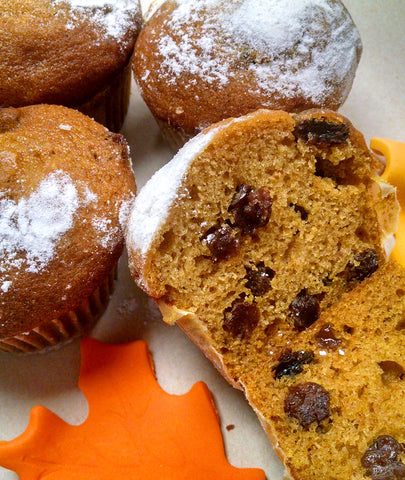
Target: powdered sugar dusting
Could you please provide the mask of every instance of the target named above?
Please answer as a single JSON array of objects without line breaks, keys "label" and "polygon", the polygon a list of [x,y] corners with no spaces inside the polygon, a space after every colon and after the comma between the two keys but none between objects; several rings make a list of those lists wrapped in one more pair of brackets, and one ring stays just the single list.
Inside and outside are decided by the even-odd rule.
[{"label": "powdered sugar dusting", "polygon": [[[107,35],[118,40],[122,38],[126,31],[131,28],[134,20],[134,13],[139,14],[139,4],[137,0],[52,0],[55,5],[63,3],[67,3],[73,11],[86,14],[97,24],[105,29]],[[73,28],[73,23],[69,28]]]},{"label": "powdered sugar dusting", "polygon": [[155,173],[141,190],[135,199],[128,223],[127,236],[127,245],[129,252],[136,251],[144,255],[147,251],[159,227],[164,221],[168,213],[169,207],[175,198],[183,177],[190,163],[209,143],[217,132],[217,129],[212,129],[205,133],[198,135],[189,141],[176,155],[172,160]]},{"label": "powdered sugar dusting", "polygon": [[92,220],[92,225],[95,230],[99,233],[98,238],[99,244],[105,249],[112,249],[116,244],[120,234],[120,228],[112,226],[112,220],[108,218],[102,217],[97,217]]},{"label": "powdered sugar dusting", "polygon": [[[28,272],[37,272],[42,268],[53,258],[54,252],[60,238],[73,225],[73,217],[79,206],[78,192],[69,175],[61,171],[55,171],[40,183],[37,189],[27,198],[22,198],[17,202],[8,198],[0,199],[0,253],[2,260],[0,266],[0,273],[6,272],[10,267],[19,267],[25,264]],[[23,251],[25,259],[20,256]],[[3,282],[2,290],[5,291]]]},{"label": "powdered sugar dusting", "polygon": [[120,207],[119,212],[119,223],[123,232],[127,231],[126,230],[129,217],[134,200],[135,196],[133,193],[130,198],[127,200],[123,201]]},{"label": "powdered sugar dusting", "polygon": [[[224,0],[177,0],[178,5],[171,17],[164,21],[161,36],[158,41],[158,52],[163,57],[161,73],[169,83],[175,84],[179,76],[189,72],[191,84],[203,81],[220,87],[226,85],[232,77],[237,77],[243,70],[252,74],[256,84],[252,87],[259,92],[289,96],[295,94],[321,104],[325,93],[332,82],[343,82],[345,78],[353,73],[361,47],[360,37],[348,13],[340,3],[328,0],[238,0],[231,2]],[[195,24],[202,32],[196,36]]]},{"label": "powdered sugar dusting", "polygon": [[12,283],[10,280],[8,281],[3,281],[2,285],[0,287],[1,290],[6,293],[9,289]]},{"label": "powdered sugar dusting", "polygon": [[[28,197],[21,198],[17,201],[9,197],[9,193],[5,191],[0,191],[0,293],[7,293],[12,287],[11,270],[15,276],[22,270],[32,273],[37,273],[44,269],[54,257],[57,248],[64,234],[72,228],[79,209],[93,209],[98,201],[98,196],[82,181],[75,182],[67,173],[61,170],[56,170],[48,175]],[[113,248],[122,237],[122,231],[120,227],[112,224],[112,220],[108,218],[92,216],[91,225],[93,229],[95,238],[102,247],[109,250]],[[118,213],[120,205],[116,205]]]}]

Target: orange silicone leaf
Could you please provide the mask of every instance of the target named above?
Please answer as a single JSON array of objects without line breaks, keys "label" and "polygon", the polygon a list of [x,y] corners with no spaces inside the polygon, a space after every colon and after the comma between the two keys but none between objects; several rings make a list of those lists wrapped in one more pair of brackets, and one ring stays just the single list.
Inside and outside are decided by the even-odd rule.
[{"label": "orange silicone leaf", "polygon": [[186,395],[178,396],[168,394],[161,389],[154,376],[146,343],[140,341],[124,345],[107,345],[91,339],[82,341],[82,363],[79,385],[89,403],[89,416],[80,426],[69,425],[47,409],[38,406],[32,410],[28,427],[24,433],[14,440],[0,443],[0,465],[16,472],[22,480],[111,480],[115,479],[140,480],[239,480],[264,480],[264,473],[257,469],[239,469],[230,465],[226,458],[215,408],[210,394],[205,384],[198,382]]},{"label": "orange silicone leaf", "polygon": [[405,143],[381,138],[372,138],[370,145],[373,150],[384,155],[386,160],[386,167],[382,175],[382,179],[396,187],[397,197],[401,208],[397,230],[395,234],[396,240],[391,256],[395,260],[405,267]]}]

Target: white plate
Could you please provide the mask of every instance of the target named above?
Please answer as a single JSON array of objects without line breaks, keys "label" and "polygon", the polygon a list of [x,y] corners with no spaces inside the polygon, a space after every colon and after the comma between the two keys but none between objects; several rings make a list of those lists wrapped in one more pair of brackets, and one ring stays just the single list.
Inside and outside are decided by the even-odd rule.
[{"label": "white plate", "polygon": [[[162,387],[169,392],[179,394],[186,393],[196,381],[205,380],[213,394],[221,419],[224,440],[229,461],[237,467],[259,467],[264,469],[269,479],[278,480],[282,478],[283,468],[276,458],[258,422],[241,393],[231,388],[198,350],[178,328],[164,325],[157,310],[149,299],[136,288],[127,271],[125,257],[120,264],[118,285],[107,312],[93,332],[96,338],[111,342],[122,342],[141,338],[148,342],[155,361],[158,379]],[[375,135],[405,142],[405,2],[401,0],[345,0],[346,4],[361,33],[364,51],[351,94],[341,110],[365,136],[368,142]],[[0,440],[11,440],[24,431],[27,426],[30,408],[38,404],[44,405],[72,424],[82,423],[88,412],[88,404],[77,386],[80,361],[78,340],[60,349],[46,354],[21,357],[0,353]],[[171,153],[161,138],[155,123],[133,85],[130,109],[123,132],[130,144],[139,189],[155,170],[171,158]],[[0,480],[15,480],[18,476],[0,467]],[[236,425],[232,431],[225,430],[228,424]],[[145,0],[144,6],[151,1]]]}]

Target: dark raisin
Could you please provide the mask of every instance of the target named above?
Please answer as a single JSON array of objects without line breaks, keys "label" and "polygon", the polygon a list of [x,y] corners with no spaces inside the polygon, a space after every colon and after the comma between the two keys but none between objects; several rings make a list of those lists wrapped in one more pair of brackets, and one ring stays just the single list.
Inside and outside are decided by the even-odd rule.
[{"label": "dark raisin", "polygon": [[224,310],[224,320],[223,329],[228,332],[234,337],[238,337],[242,338],[249,337],[259,322],[260,318],[260,311],[255,303],[246,303],[241,299],[236,299],[231,306]]},{"label": "dark raisin", "polygon": [[314,354],[309,351],[299,351],[293,352],[290,350],[286,350],[279,357],[277,365],[273,366],[272,369],[274,372],[274,377],[277,379],[281,379],[284,375],[292,376],[301,373],[304,365],[312,362],[314,358]]},{"label": "dark raisin", "polygon": [[367,476],[371,476],[373,480],[401,480],[405,478],[405,466],[398,457],[399,454],[403,452],[403,448],[399,442],[391,436],[386,435],[382,435],[377,437],[364,453],[361,460],[361,464],[365,468]]},{"label": "dark raisin", "polygon": [[292,203],[290,203],[290,207],[293,207],[296,212],[300,214],[302,220],[305,221],[308,219],[308,214],[307,210],[303,207]]},{"label": "dark raisin", "polygon": [[322,280],[322,282],[324,286],[328,286],[332,284],[333,280],[328,277],[324,277]]},{"label": "dark raisin", "polygon": [[315,145],[319,147],[327,147],[342,144],[347,144],[347,140],[349,136],[349,126],[344,123],[333,123],[323,118],[318,119],[314,118],[303,120],[296,125],[294,131],[295,139],[302,138],[308,145]]},{"label": "dark raisin", "polygon": [[300,425],[307,430],[311,424],[315,422],[319,423],[330,416],[330,394],[321,385],[311,382],[305,382],[289,388],[289,390],[284,403],[284,411],[289,416],[297,419]]},{"label": "dark raisin", "polygon": [[319,331],[316,333],[315,338],[318,345],[322,348],[333,350],[337,349],[341,344],[343,340],[336,338],[335,332],[332,324],[328,323],[321,327]]},{"label": "dark raisin", "polygon": [[236,233],[233,228],[225,224],[224,225],[211,227],[203,237],[210,251],[212,259],[216,262],[218,261],[227,260],[236,254],[239,246],[239,240],[236,235]]},{"label": "dark raisin", "polygon": [[263,296],[270,290],[271,286],[271,281],[274,277],[275,273],[271,268],[265,266],[264,262],[262,261],[255,265],[256,269],[253,269],[249,267],[245,267],[246,271],[245,279],[247,279],[245,286],[252,292],[254,296]]},{"label": "dark raisin", "polygon": [[111,140],[121,146],[122,150],[122,154],[123,160],[127,162],[130,158],[129,153],[129,147],[123,135],[118,133],[111,133]]},{"label": "dark raisin", "polygon": [[16,127],[19,121],[20,113],[18,109],[12,107],[6,108],[0,108],[0,133],[3,133],[7,131],[11,130]]},{"label": "dark raisin", "polygon": [[306,289],[302,289],[298,294],[292,301],[289,307],[291,317],[293,319],[295,328],[300,331],[304,330],[314,323],[318,319],[320,312],[319,300],[317,295],[311,295],[307,293]]},{"label": "dark raisin", "polygon": [[234,226],[241,228],[243,234],[252,234],[259,228],[264,226],[269,222],[272,205],[272,199],[268,190],[263,187],[256,189],[248,185],[243,184],[238,186],[230,204],[228,211],[234,216]]},{"label": "dark raisin", "polygon": [[355,255],[353,263],[349,262],[347,266],[347,280],[351,281],[355,280],[361,282],[365,279],[372,275],[378,268],[379,264],[377,253],[372,249],[367,249]]}]

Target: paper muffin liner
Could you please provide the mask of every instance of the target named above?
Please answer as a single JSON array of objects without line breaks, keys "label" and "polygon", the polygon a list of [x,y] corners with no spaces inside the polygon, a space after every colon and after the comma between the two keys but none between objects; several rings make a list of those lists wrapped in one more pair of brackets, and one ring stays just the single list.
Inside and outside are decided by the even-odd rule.
[{"label": "paper muffin liner", "polygon": [[121,72],[112,80],[108,86],[101,91],[97,92],[89,101],[76,107],[80,111],[103,125],[113,132],[119,132],[123,125],[128,109],[130,99],[131,79],[131,62],[129,62]]},{"label": "paper muffin liner", "polygon": [[116,267],[106,276],[98,287],[90,296],[83,300],[79,306],[57,318],[50,320],[31,330],[5,339],[0,339],[0,351],[15,353],[34,353],[46,350],[61,345],[90,332],[105,311],[109,302],[110,297],[114,290],[114,281],[116,277],[117,268]]},{"label": "paper muffin liner", "polygon": [[166,121],[160,119],[156,117],[154,117],[158,125],[163,136],[173,151],[176,152],[189,140],[194,136],[185,132],[183,129],[173,127]]}]

